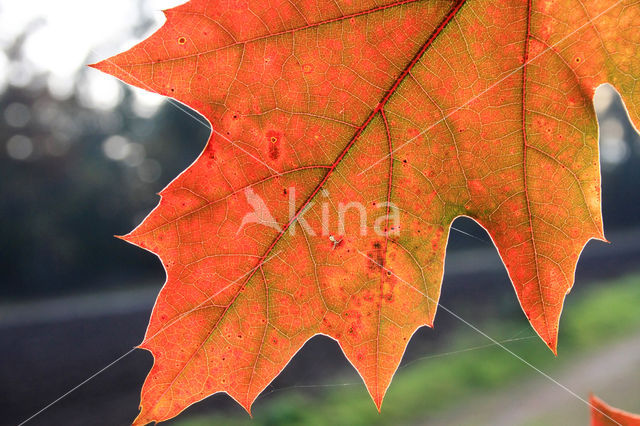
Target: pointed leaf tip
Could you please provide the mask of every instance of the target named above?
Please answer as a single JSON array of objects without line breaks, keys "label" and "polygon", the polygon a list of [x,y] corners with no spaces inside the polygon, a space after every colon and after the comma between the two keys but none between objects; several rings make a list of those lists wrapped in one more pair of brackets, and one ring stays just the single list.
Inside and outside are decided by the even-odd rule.
[{"label": "pointed leaf tip", "polygon": [[113,74],[109,72],[109,67],[114,68],[110,64],[108,59],[106,59],[90,64],[86,65],[93,69],[112,75]]}]

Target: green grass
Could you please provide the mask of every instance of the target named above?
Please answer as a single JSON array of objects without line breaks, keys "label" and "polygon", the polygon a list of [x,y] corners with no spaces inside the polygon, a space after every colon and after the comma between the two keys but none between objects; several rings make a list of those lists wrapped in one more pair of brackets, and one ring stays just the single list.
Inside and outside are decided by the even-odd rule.
[{"label": "green grass", "polygon": [[[523,375],[532,372],[530,368],[497,346],[484,346],[491,343],[474,332],[464,332],[455,336],[454,344],[440,357],[431,357],[413,362],[399,370],[391,385],[379,415],[362,383],[345,386],[325,387],[314,395],[298,392],[295,388],[254,404],[254,420],[245,415],[214,415],[180,419],[175,422],[181,426],[200,426],[216,424],[233,425],[357,425],[396,424],[422,418],[428,413],[434,413],[456,404],[463,398],[477,392],[485,392],[507,385]],[[553,368],[571,360],[572,355],[580,354],[637,329],[640,324],[640,274],[594,284],[579,297],[569,298],[562,319],[559,352],[560,356],[556,358],[537,337],[505,343],[512,350],[539,368]],[[498,322],[498,318],[481,326],[490,336],[513,336],[522,330],[522,322]]]}]

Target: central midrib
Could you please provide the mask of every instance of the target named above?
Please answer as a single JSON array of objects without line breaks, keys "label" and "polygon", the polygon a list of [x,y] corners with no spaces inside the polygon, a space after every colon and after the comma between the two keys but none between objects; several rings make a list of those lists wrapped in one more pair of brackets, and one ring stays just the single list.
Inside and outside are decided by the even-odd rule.
[{"label": "central midrib", "polygon": [[[253,277],[275,246],[288,230],[295,222],[300,215],[315,197],[367,127],[378,113],[381,113],[383,109],[397,89],[420,59],[460,10],[467,0],[456,0],[445,16],[431,34],[427,40],[387,91],[376,107],[365,120],[362,125],[358,127],[354,135],[342,151],[328,169],[324,177],[286,225],[282,230],[274,239],[250,274],[239,287],[243,288]],[[238,296],[242,292],[238,291],[221,314],[208,335],[194,353],[194,355],[202,348],[211,337],[220,322],[224,317],[229,308],[233,305]],[[167,391],[184,370],[193,358],[193,355],[185,364],[167,388]],[[162,397],[164,393],[158,398],[158,402]],[[410,3],[408,1],[398,3]],[[249,393],[250,389],[249,387],[246,392]]]},{"label": "central midrib", "polygon": [[[266,259],[277,243],[287,231],[295,222],[299,216],[315,197],[344,158],[364,131],[368,126],[377,114],[382,112],[384,107],[412,69],[448,24],[457,14],[467,0],[456,0],[452,7],[402,72],[396,79],[391,87],[386,91],[384,96],[375,108],[365,120],[361,126],[357,128],[356,132],[325,174],[323,178],[310,195],[297,211],[295,215],[276,237],[257,264],[259,265]],[[244,281],[243,286],[250,281],[255,272],[254,272]],[[393,184],[389,176],[389,188]],[[230,307],[235,300],[235,296],[228,306]],[[225,315],[223,311],[220,320]],[[247,393],[251,390],[247,388]],[[390,138],[389,133],[386,137]],[[378,374],[375,375],[377,380]]]},{"label": "central midrib", "polygon": [[[454,5],[436,28],[411,61],[395,81],[391,88],[385,92],[385,96],[381,100],[376,107],[365,120],[362,125],[357,128],[354,135],[342,151],[328,169],[323,178],[310,195],[274,240],[258,263],[262,263],[279,240],[296,220],[301,213],[318,193],[361,135],[371,122],[376,115],[380,113],[393,94],[415,65],[431,45],[446,26],[458,12],[467,0],[456,0]],[[247,282],[251,279],[250,275],[245,282]]]}]

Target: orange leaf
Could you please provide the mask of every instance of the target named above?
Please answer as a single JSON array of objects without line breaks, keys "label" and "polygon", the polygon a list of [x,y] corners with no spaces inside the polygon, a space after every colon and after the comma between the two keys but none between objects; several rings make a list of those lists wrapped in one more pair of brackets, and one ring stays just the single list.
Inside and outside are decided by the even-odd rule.
[{"label": "orange leaf", "polygon": [[592,102],[595,87],[608,81],[616,86],[629,108],[632,121],[639,126],[640,8],[633,0],[503,0],[194,0],[165,12],[168,20],[158,32],[128,51],[93,66],[133,85],[169,96],[199,111],[212,124],[213,132],[201,156],[162,192],[160,205],[125,240],[158,254],[165,267],[168,279],[157,300],[142,347],[152,352],[156,362],[143,387],[139,424],[170,419],[192,403],[224,390],[247,409],[308,339],[320,333],[334,338],[362,377],[378,409],[414,330],[433,323],[440,291],[447,240],[452,221],[461,215],[472,217],[487,230],[499,250],[524,311],[536,331],[555,353],[563,300],[573,284],[577,259],[589,238],[604,239],[600,207],[600,180],[596,120]]},{"label": "orange leaf", "polygon": [[609,426],[613,425],[626,426],[640,426],[640,416],[620,410],[610,406],[593,394],[590,396],[591,412],[591,426]]}]

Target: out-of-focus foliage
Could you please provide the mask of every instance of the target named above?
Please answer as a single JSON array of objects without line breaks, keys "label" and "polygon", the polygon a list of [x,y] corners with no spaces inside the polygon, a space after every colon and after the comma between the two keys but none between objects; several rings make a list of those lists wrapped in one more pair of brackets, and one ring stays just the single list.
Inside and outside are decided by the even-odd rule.
[{"label": "out-of-focus foliage", "polygon": [[[132,96],[128,93],[118,107],[112,110],[100,111],[81,106],[75,97],[60,102],[48,96],[44,89],[28,90],[11,89],[0,99],[0,110],[5,112],[0,127],[4,147],[0,155],[0,167],[2,171],[0,207],[1,212],[0,231],[3,241],[0,247],[0,267],[3,271],[2,294],[14,296],[41,294],[103,284],[101,277],[120,271],[128,275],[135,272],[146,274],[153,270],[154,257],[141,253],[111,236],[127,231],[147,213],[157,201],[155,194],[196,155],[204,128],[167,104],[151,119],[142,118],[131,112]],[[10,126],[6,119],[12,109],[19,109],[27,124],[23,127]],[[172,142],[179,139],[183,142],[180,146]]]},{"label": "out-of-focus foliage", "polygon": [[[156,278],[161,281],[154,257],[133,248],[112,236],[126,232],[141,220],[157,202],[155,194],[192,161],[208,131],[204,126],[170,104],[146,99],[141,91],[133,91],[119,83],[101,84],[99,73],[81,65],[69,78],[61,82],[55,70],[42,70],[32,57],[33,45],[44,19],[34,9],[30,24],[14,33],[5,27],[0,33],[0,226],[0,264],[3,274],[0,297],[31,297],[112,285],[128,285],[140,279]],[[121,37],[141,37],[152,23],[149,15]],[[59,65],[73,68],[74,64],[62,63]],[[7,5],[0,3],[0,14]]]}]

